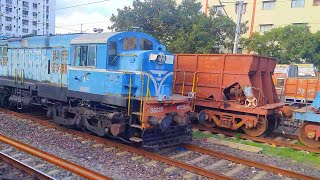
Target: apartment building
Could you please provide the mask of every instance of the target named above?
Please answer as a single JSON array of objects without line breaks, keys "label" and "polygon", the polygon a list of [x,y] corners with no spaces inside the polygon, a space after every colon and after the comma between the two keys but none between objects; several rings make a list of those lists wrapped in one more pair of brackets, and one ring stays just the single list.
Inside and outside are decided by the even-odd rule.
[{"label": "apartment building", "polygon": [[[311,31],[314,32],[320,30],[320,0],[244,0],[244,8],[242,22],[248,21],[249,30],[247,36],[252,32],[258,32],[263,33],[275,27],[283,26],[288,25],[306,25],[310,26]],[[213,8],[215,12],[226,15],[230,17],[236,22],[237,18],[236,10],[238,5],[237,0],[199,0],[203,5],[203,11],[208,13],[208,8]],[[177,0],[177,2],[181,2],[181,0]]]},{"label": "apartment building", "polygon": [[41,35],[54,34],[55,32],[55,0],[1,0],[0,13],[0,35],[5,36],[21,36],[31,34]]}]

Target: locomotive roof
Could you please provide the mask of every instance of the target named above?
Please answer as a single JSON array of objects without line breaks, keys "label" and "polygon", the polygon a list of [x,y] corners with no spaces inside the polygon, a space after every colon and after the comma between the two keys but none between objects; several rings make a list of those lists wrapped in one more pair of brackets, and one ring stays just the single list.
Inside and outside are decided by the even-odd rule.
[{"label": "locomotive roof", "polygon": [[106,43],[109,38],[117,34],[122,33],[120,32],[109,32],[105,33],[100,33],[84,34],[71,40],[71,44],[83,44],[100,43]]}]

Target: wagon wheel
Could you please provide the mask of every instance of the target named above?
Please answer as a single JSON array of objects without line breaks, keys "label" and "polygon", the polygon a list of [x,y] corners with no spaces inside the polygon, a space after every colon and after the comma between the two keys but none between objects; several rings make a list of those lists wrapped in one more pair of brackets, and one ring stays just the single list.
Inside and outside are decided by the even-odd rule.
[{"label": "wagon wheel", "polygon": [[309,138],[307,134],[306,133],[306,126],[311,125],[317,125],[313,123],[304,122],[300,128],[298,130],[298,136],[301,142],[305,145],[312,148],[320,148],[320,141],[316,141],[315,139]]},{"label": "wagon wheel", "polygon": [[266,118],[264,117],[259,117],[256,127],[248,128],[245,127],[247,126],[242,126],[242,128],[246,134],[250,135],[251,136],[256,137],[260,136],[265,133],[268,129],[268,122]]},{"label": "wagon wheel", "polygon": [[205,111],[201,111],[198,116],[199,122],[200,124],[206,126],[204,127],[208,127],[211,128],[216,126],[215,122],[210,118],[209,117]]},{"label": "wagon wheel", "polygon": [[6,108],[8,109],[10,105],[9,98],[9,96],[5,95],[1,97],[1,103],[0,101],[1,107]]},{"label": "wagon wheel", "polygon": [[211,119],[209,122],[209,120],[205,121],[203,125],[206,127],[213,128],[211,127],[216,127],[216,123]]}]

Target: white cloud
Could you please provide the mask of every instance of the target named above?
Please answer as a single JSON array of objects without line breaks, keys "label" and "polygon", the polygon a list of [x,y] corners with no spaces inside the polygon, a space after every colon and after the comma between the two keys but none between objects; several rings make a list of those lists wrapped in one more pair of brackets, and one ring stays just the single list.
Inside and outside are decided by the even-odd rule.
[{"label": "white cloud", "polygon": [[79,0],[75,1],[69,0],[56,0],[56,33],[73,33],[81,31],[81,24],[83,25],[82,27],[83,31],[89,32],[93,32],[93,28],[101,28],[105,31],[109,31],[107,27],[111,25],[110,18],[112,14],[116,13],[118,8],[122,8],[126,6],[132,5],[132,0],[111,0],[104,2],[82,6],[58,10],[62,8],[82,4],[91,3],[97,1],[83,0]]}]

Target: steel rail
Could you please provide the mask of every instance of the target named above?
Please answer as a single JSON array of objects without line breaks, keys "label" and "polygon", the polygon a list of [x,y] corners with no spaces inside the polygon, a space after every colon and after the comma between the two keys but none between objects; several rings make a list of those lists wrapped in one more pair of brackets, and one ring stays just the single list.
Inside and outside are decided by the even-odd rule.
[{"label": "steel rail", "polygon": [[237,157],[227,154],[209,149],[204,148],[197,146],[189,144],[184,144],[181,146],[189,150],[199,152],[203,154],[206,154],[215,157],[225,159],[231,161],[248,166],[259,168],[264,170],[269,171],[276,173],[279,173],[286,176],[295,178],[299,179],[308,180],[315,180],[320,179],[315,177],[314,177],[298,173],[270,165],[264,164],[258,162],[245,159]]},{"label": "steel rail", "polygon": [[[243,134],[240,134],[239,138],[250,140],[257,142],[264,143],[273,144],[277,146],[279,146],[288,147],[296,150],[307,151],[316,153],[320,153],[320,149],[313,148],[302,145],[294,144],[287,142],[276,140],[266,138],[258,137],[254,137]],[[239,134],[235,132],[226,131],[219,129],[206,127],[197,125],[193,125],[193,129],[194,128],[204,131],[209,131],[214,133],[223,134],[229,136],[238,136]]]},{"label": "steel rail", "polygon": [[74,130],[65,128],[53,123],[35,118],[29,115],[19,113],[7,110],[0,109],[0,111],[2,111],[15,116],[18,117],[30,120],[42,125],[68,133],[84,138],[96,141],[98,143],[104,144],[105,145],[110,146],[126,151],[137,154],[141,156],[145,157],[161,162],[165,163],[172,166],[180,168],[199,175],[214,179],[225,180],[230,180],[235,178],[230,177],[211,171],[195,166],[179,161],[175,160],[150,152],[137,148],[123,144],[103,138],[96,136],[84,133]]},{"label": "steel rail", "polygon": [[4,153],[0,152],[0,159],[1,159],[5,162],[12,165],[13,166],[19,169],[24,171],[30,175],[37,177],[38,179],[45,180],[53,180],[54,178],[32,167],[22,162],[15,159]]},{"label": "steel rail", "polygon": [[47,161],[63,168],[67,170],[75,173],[83,177],[90,179],[105,180],[107,180],[112,179],[107,177],[93,171],[85,168],[73,163],[67,161],[58,157],[45,152],[41,150],[35,148],[23,143],[0,134],[0,141],[4,143],[8,144],[14,147],[34,156],[36,156]]}]

